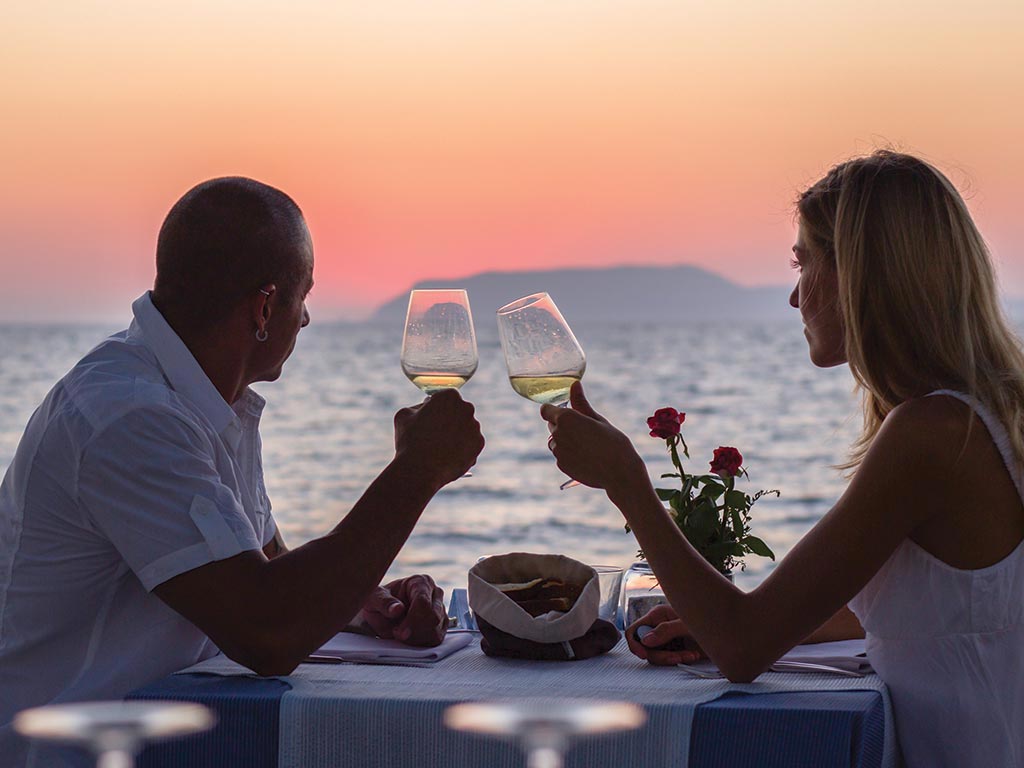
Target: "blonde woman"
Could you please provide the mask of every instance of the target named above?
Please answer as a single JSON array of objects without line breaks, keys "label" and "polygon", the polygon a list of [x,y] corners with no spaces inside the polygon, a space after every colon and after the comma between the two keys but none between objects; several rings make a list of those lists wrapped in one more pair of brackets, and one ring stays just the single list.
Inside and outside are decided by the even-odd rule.
[{"label": "blonde woman", "polygon": [[755,590],[744,594],[709,566],[683,538],[654,492],[646,469],[630,441],[590,407],[580,386],[573,391],[573,409],[542,408],[553,429],[552,449],[562,470],[584,484],[604,489],[632,528],[671,603],[637,622],[657,627],[641,644],[630,636],[632,652],[658,665],[695,661],[698,651],[652,651],[675,636],[688,636],[734,681],[750,681],[799,642],[866,635],[869,659],[890,689],[901,747],[908,766],[1024,766],[1024,356],[1001,313],[988,251],[955,187],[931,165],[907,155],[884,150],[837,166],[800,196],[794,266],[800,275],[790,303],[800,309],[812,363],[823,368],[848,363],[863,396],[865,428],[851,451],[852,480],[841,498]]}]

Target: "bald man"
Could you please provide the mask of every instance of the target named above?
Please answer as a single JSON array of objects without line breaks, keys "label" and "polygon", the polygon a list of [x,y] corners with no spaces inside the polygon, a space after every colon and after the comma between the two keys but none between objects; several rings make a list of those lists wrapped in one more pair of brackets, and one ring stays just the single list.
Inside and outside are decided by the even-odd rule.
[{"label": "bald man", "polygon": [[395,415],[395,456],[331,533],[288,552],[281,540],[263,483],[259,421],[264,402],[248,385],[277,379],[309,317],[304,301],[313,284],[313,247],[300,209],[285,193],[246,178],[223,178],[206,182],[189,191],[170,211],[158,236],[156,286],[134,303],[131,327],[101,343],[56,384],[30,420],[0,491],[0,754],[24,763],[24,747],[11,732],[9,721],[21,708],[55,702],[119,698],[131,690],[215,654],[217,649],[260,674],[286,674],[334,634],[354,623],[412,644],[437,645],[447,629],[442,594],[427,576],[414,576],[380,587],[379,583],[435,492],[473,465],[484,443],[471,406],[450,390]]}]

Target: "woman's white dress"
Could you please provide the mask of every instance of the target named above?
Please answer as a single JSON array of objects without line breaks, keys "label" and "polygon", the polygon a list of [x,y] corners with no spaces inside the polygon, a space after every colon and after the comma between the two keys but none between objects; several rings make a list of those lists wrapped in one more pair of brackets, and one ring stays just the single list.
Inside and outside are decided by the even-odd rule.
[{"label": "woman's white dress", "polygon": [[[974,571],[951,567],[908,539],[901,544],[876,575],[849,604],[866,630],[868,658],[891,692],[900,746],[908,768],[998,768],[1024,765],[1024,541],[1001,562]],[[987,427],[1023,500],[1024,496],[1024,472],[1014,459],[1006,431],[980,403],[965,395],[947,390],[933,393],[953,396],[971,406]]]}]

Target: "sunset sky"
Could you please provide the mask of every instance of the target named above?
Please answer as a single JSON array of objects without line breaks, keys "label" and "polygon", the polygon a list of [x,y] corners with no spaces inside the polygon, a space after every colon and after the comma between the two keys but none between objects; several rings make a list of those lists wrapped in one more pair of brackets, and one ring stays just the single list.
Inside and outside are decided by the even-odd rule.
[{"label": "sunset sky", "polygon": [[794,193],[838,160],[888,144],[922,154],[948,173],[963,191],[993,250],[1006,292],[1024,296],[1024,2],[705,2],[633,0],[382,0],[378,2],[194,2],[6,2],[0,21],[0,321],[122,320],[131,300],[152,284],[155,236],[168,207],[197,181],[220,175],[248,175],[288,191],[306,212],[316,247],[317,279],[311,310],[322,318],[357,316],[423,278],[457,279],[480,271],[611,264],[693,263],[747,284],[787,283]]}]

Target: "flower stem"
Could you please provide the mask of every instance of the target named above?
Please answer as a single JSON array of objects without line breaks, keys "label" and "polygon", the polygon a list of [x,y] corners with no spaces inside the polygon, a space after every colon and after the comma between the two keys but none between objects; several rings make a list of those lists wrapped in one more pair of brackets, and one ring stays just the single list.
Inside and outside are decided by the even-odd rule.
[{"label": "flower stem", "polygon": [[725,482],[726,487],[726,491],[723,495],[722,516],[722,522],[721,533],[723,541],[725,540],[725,534],[727,530],[729,513],[728,496],[728,492],[734,488],[735,480],[731,475]]},{"label": "flower stem", "polygon": [[684,481],[686,476],[682,467],[677,448],[677,440],[674,438],[668,438],[666,441],[670,451],[672,462],[679,472],[681,476],[680,480]]}]

